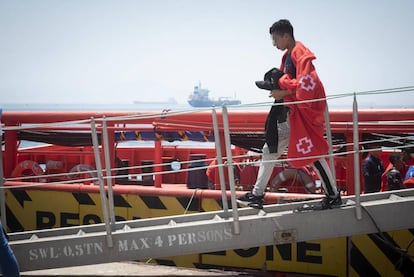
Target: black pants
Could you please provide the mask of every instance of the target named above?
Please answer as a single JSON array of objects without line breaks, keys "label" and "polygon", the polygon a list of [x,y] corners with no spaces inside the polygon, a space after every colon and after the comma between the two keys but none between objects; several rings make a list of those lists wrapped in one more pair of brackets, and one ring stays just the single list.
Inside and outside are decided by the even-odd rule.
[{"label": "black pants", "polygon": [[333,198],[337,196],[339,192],[336,185],[336,181],[334,179],[325,159],[321,158],[313,163],[312,165],[314,169],[315,169],[321,181],[325,194],[329,197]]}]

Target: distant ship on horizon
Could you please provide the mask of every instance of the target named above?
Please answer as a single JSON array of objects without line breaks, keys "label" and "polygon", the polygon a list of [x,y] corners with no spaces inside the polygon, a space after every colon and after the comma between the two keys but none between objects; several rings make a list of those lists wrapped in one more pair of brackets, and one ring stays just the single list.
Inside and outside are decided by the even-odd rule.
[{"label": "distant ship on horizon", "polygon": [[229,97],[221,97],[220,96],[218,100],[216,100],[209,98],[209,90],[204,88],[201,88],[201,83],[198,84],[200,85],[195,86],[193,92],[189,97],[188,102],[191,106],[196,107],[210,107],[214,106],[231,105],[235,105],[242,104],[240,100]]}]

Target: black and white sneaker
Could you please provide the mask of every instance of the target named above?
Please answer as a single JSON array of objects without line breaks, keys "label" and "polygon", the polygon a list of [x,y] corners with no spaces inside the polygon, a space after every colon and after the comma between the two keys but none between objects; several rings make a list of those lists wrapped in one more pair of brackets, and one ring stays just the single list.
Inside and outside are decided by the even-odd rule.
[{"label": "black and white sneaker", "polygon": [[341,206],[342,205],[342,201],[340,195],[339,195],[335,197],[331,197],[327,196],[321,200],[322,201],[315,206],[318,206],[320,210],[329,209]]},{"label": "black and white sneaker", "polygon": [[297,208],[298,211],[315,210],[323,210],[330,209],[334,208],[339,207],[342,205],[342,200],[340,195],[339,195],[335,197],[325,196],[319,203],[310,205],[306,204],[301,207]]},{"label": "black and white sneaker", "polygon": [[242,196],[237,199],[237,202],[242,205],[247,206],[254,208],[261,209],[263,208],[264,198],[263,196],[257,196],[252,193],[249,192]]}]

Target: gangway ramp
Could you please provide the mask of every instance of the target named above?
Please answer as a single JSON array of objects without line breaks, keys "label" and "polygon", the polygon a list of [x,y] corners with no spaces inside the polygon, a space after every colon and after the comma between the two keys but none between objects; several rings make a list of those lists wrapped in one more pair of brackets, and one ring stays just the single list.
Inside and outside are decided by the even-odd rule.
[{"label": "gangway ramp", "polygon": [[[347,204],[339,208],[320,211],[297,212],[293,211],[304,203],[291,203],[265,206],[263,210],[248,208],[238,208],[239,234],[235,234],[232,213],[221,211],[118,222],[112,225],[112,232],[108,235],[105,224],[90,225],[16,233],[10,234],[10,243],[16,255],[22,271],[35,270],[112,262],[137,260],[225,250],[247,248],[265,245],[280,244],[330,238],[414,228],[414,220],[412,214],[414,210],[414,189],[362,195],[360,199],[363,218],[357,219],[355,200],[353,196],[343,197],[343,202]],[[107,242],[112,240],[112,246]]]}]

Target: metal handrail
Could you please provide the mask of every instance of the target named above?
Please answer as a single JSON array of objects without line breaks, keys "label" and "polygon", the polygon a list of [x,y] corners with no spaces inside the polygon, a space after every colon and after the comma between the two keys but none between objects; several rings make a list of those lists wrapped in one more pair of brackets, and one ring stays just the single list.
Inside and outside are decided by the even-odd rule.
[{"label": "metal handrail", "polygon": [[226,190],[224,172],[222,155],[221,146],[220,134],[219,132],[217,114],[215,108],[213,108],[212,111],[212,116],[214,135],[215,139],[216,155],[218,169],[220,185],[222,194],[222,199],[223,211],[228,212],[228,206],[226,194]]},{"label": "metal handrail", "polygon": [[95,159],[96,167],[98,175],[98,179],[100,188],[100,195],[102,204],[103,216],[104,214],[105,227],[107,235],[106,234],[107,242],[107,246],[109,247],[113,247],[112,233],[109,220],[107,204],[106,199],[106,195],[104,186],[104,182],[101,162],[99,150],[99,146],[95,122],[94,118],[91,118],[92,139],[94,148]]},{"label": "metal handrail", "polygon": [[236,200],[235,187],[234,175],[233,166],[233,161],[231,149],[231,143],[229,131],[228,116],[227,108],[224,104],[222,107],[223,126],[226,151],[227,162],[228,170],[229,184],[231,195],[231,200],[233,219],[233,227],[234,227],[233,231],[236,235],[240,234],[239,218]]},{"label": "metal handrail", "polygon": [[[1,221],[2,227],[3,225],[5,229],[7,226],[6,212],[5,195],[4,184],[5,182],[3,168],[3,163],[2,150],[0,147],[0,205]],[[2,137],[1,122],[0,125],[0,142],[2,141]]]},{"label": "metal handrail", "polygon": [[359,220],[363,219],[362,218],[362,214],[360,200],[360,176],[359,171],[360,173],[359,152],[359,139],[358,134],[359,136],[358,127],[358,106],[356,98],[356,94],[354,94],[353,105],[353,139],[354,161],[354,180],[355,184],[354,185],[355,187],[356,217]]},{"label": "metal handrail", "polygon": [[110,164],[111,166],[110,158],[108,133],[107,124],[106,118],[104,116],[103,121],[103,146],[105,162],[106,166],[105,165],[106,176],[110,176],[107,179],[108,194],[109,208],[109,212],[110,222],[111,226],[114,226],[115,222],[114,202],[112,186],[111,169]]}]

